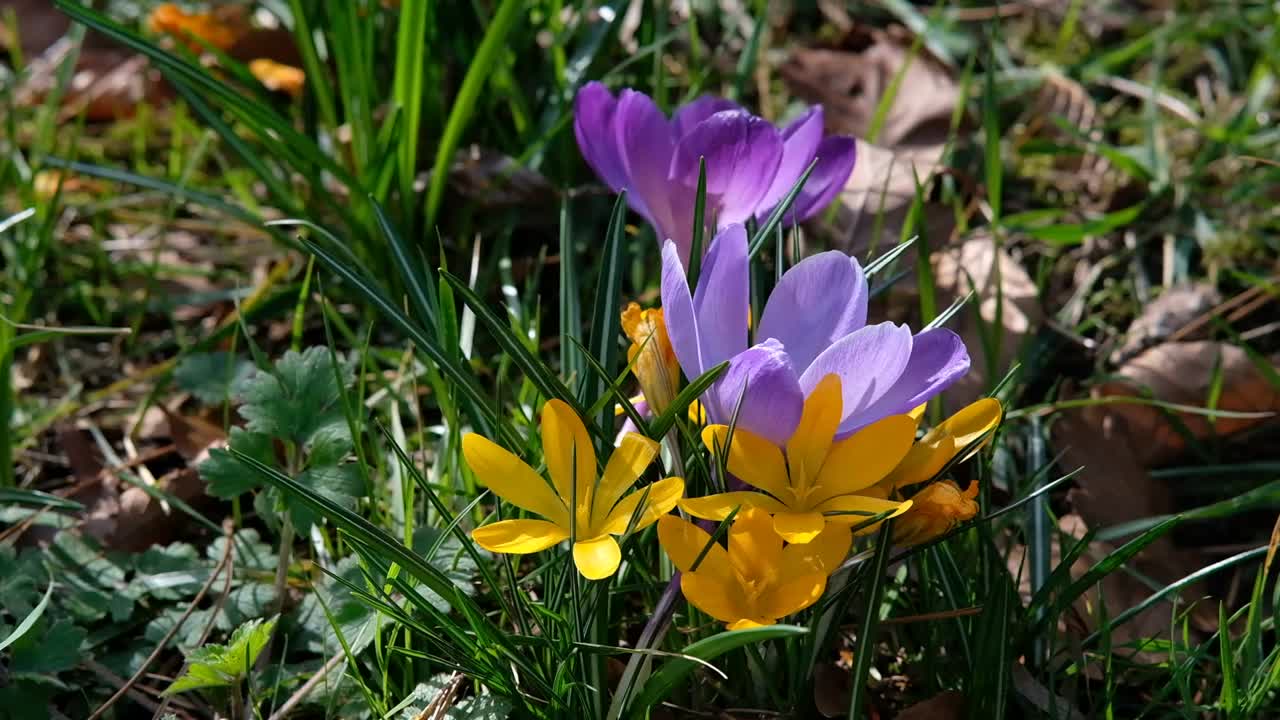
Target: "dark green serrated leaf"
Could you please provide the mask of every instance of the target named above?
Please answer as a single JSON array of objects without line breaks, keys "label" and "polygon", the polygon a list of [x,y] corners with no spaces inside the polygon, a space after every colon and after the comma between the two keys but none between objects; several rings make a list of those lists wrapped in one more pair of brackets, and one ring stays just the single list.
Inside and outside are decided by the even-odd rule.
[{"label": "dark green serrated leaf", "polygon": [[174,380],[179,388],[194,395],[205,405],[222,405],[231,399],[233,388],[253,374],[253,365],[246,360],[228,352],[212,352],[210,353],[193,353],[184,357],[174,370]]}]

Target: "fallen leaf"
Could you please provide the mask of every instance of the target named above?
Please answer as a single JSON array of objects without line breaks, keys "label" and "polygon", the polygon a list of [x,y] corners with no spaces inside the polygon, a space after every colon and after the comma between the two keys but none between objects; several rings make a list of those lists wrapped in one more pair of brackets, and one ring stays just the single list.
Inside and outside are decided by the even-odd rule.
[{"label": "fallen leaf", "polygon": [[224,5],[209,13],[189,13],[172,3],[164,3],[154,8],[147,21],[148,29],[153,33],[170,35],[186,43],[193,52],[200,53],[206,44],[223,51],[229,50],[250,30],[246,6],[232,4]]},{"label": "fallen leaf", "polygon": [[849,670],[830,663],[818,663],[814,669],[814,699],[816,708],[823,717],[830,718],[842,717],[848,714],[851,691],[851,674]]},{"label": "fallen leaf", "polygon": [[[969,304],[948,322],[947,326],[962,336],[972,358],[971,370],[944,394],[949,407],[961,407],[983,396],[1010,368],[1025,340],[1039,328],[1044,318],[1037,285],[1019,263],[997,245],[989,232],[979,231],[960,243],[935,252],[931,258],[938,309],[942,310],[971,291],[975,293]],[[995,354],[995,358],[987,358],[983,338],[983,325],[996,330],[988,341]],[[975,306],[982,323],[974,315]]]},{"label": "fallen leaf", "polygon": [[251,61],[248,66],[252,74],[268,89],[274,92],[282,92],[295,98],[300,97],[305,86],[306,76],[302,69],[294,66],[282,64],[268,58],[259,58]]},{"label": "fallen leaf", "polygon": [[[1151,397],[1164,402],[1197,407],[1204,407],[1209,399],[1216,365],[1221,367],[1222,386],[1216,409],[1226,411],[1264,413],[1280,413],[1280,392],[1240,347],[1217,341],[1167,342],[1148,349],[1123,365],[1116,374],[1116,379],[1093,388],[1092,397]],[[1149,405],[1113,404],[1090,408],[1093,422],[1123,421],[1131,437],[1142,440],[1133,446],[1139,462],[1148,468],[1179,456],[1186,448],[1186,440],[1166,411]],[[1196,438],[1221,437],[1253,427],[1269,418],[1214,417],[1175,410],[1172,415]]]},{"label": "fallen leaf", "polygon": [[1188,283],[1168,288],[1152,301],[1144,304],[1140,313],[1133,321],[1126,333],[1124,344],[1115,352],[1113,361],[1119,364],[1131,359],[1142,351],[1168,339],[1214,308],[1222,299],[1214,287],[1206,283]]},{"label": "fallen leaf", "polygon": [[946,691],[929,699],[906,708],[897,715],[898,720],[960,720],[964,717],[965,699],[964,695],[958,691]]},{"label": "fallen leaf", "polygon": [[509,156],[497,151],[472,145],[455,153],[454,162],[449,171],[450,188],[482,208],[545,208],[558,206],[559,200],[557,190],[543,175],[526,167]]},{"label": "fallen leaf", "polygon": [[829,130],[858,137],[868,137],[875,123],[877,108],[900,74],[901,80],[874,139],[877,145],[930,162],[938,160],[950,130],[951,117],[959,99],[959,87],[950,69],[933,58],[923,48],[912,53],[910,35],[900,28],[883,29],[858,25],[848,36],[847,49],[797,48],[780,70],[783,80],[794,94],[811,103],[820,103],[824,106]]}]

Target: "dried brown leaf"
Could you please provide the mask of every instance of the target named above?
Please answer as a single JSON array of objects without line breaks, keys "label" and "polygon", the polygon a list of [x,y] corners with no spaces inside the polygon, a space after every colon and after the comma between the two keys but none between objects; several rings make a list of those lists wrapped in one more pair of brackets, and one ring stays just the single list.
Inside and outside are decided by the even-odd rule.
[{"label": "dried brown leaf", "polygon": [[929,699],[906,708],[897,716],[898,720],[962,720],[964,716],[965,698],[963,694],[958,691],[946,691]]},{"label": "dried brown leaf", "polygon": [[[1117,379],[1095,387],[1093,397],[1148,396],[1167,403],[1203,407],[1209,400],[1215,365],[1221,365],[1222,387],[1216,410],[1267,413],[1280,412],[1280,392],[1251,360],[1243,349],[1222,341],[1166,342],[1142,352],[1119,369]],[[1149,467],[1174,459],[1185,450],[1186,442],[1177,425],[1164,410],[1149,405],[1117,404],[1093,409],[1094,421],[1123,420],[1131,438],[1141,438],[1134,448],[1141,465]],[[1173,412],[1177,419],[1195,438],[1229,435],[1255,426],[1268,418],[1213,417],[1187,412]]]}]

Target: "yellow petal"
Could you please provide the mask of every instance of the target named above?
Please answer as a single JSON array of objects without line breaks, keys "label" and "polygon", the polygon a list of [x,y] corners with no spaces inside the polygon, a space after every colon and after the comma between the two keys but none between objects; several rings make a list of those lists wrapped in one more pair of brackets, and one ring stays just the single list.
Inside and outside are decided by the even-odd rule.
[{"label": "yellow petal", "polygon": [[[994,435],[990,432],[998,426],[1002,418],[1002,405],[994,398],[983,398],[963,408],[941,424],[940,428],[955,438],[956,449],[965,451],[960,460],[962,462],[990,442]],[[987,435],[980,444],[976,444],[983,435]]]},{"label": "yellow petal", "polygon": [[801,420],[787,444],[787,460],[790,473],[791,486],[802,493],[815,482],[831,447],[834,435],[841,419],[842,407],[841,380],[837,374],[830,374],[821,379],[805,401]]},{"label": "yellow petal", "polygon": [[921,404],[910,410],[907,414],[918,425],[927,406],[927,402]]},{"label": "yellow petal", "polygon": [[516,456],[484,437],[473,433],[464,436],[462,443],[464,457],[480,482],[505,501],[524,509],[542,516],[553,523],[567,527],[568,523],[567,508],[547,482]]},{"label": "yellow petal", "polygon": [[687,573],[692,571],[694,563],[701,554],[702,558],[696,569],[698,573],[719,578],[721,582],[728,582],[731,576],[727,552],[722,545],[711,543],[711,535],[691,523],[673,515],[665,515],[658,519],[658,533],[661,546],[676,567],[681,571]]},{"label": "yellow petal", "polygon": [[909,512],[895,522],[893,530],[895,544],[914,545],[930,541],[949,532],[958,524],[975,517],[980,507],[974,500],[978,492],[977,482],[971,482],[967,490],[962,492],[953,481],[941,481],[929,485],[913,496],[913,505]]},{"label": "yellow petal", "polygon": [[668,408],[677,394],[680,375],[679,365],[669,340],[662,311],[658,309],[643,310],[633,301],[622,313],[621,324],[625,334],[633,341],[628,353],[628,361],[655,413],[662,413]]},{"label": "yellow petal", "polygon": [[915,423],[906,414],[887,417],[834,444],[819,474],[817,488],[808,500],[812,503],[819,503],[830,497],[853,493],[876,484],[898,465],[911,447],[915,430]]},{"label": "yellow petal", "polygon": [[599,485],[596,489],[592,512],[592,523],[602,523],[610,514],[617,502],[636,481],[652,461],[658,451],[658,443],[637,433],[627,433],[611,455]]},{"label": "yellow petal", "polygon": [[550,522],[531,519],[517,519],[497,522],[477,528],[472,533],[472,538],[484,549],[495,553],[518,554],[535,553],[557,544],[570,536],[566,530]]},{"label": "yellow petal", "polygon": [[794,497],[787,474],[787,467],[781,450],[767,440],[741,428],[735,428],[730,444],[729,439],[729,427],[722,425],[713,425],[704,429],[702,436],[704,444],[714,452],[719,448],[721,452],[727,452],[727,468],[729,472],[748,484],[772,495],[784,503],[790,503]]},{"label": "yellow petal", "polygon": [[662,480],[647,487],[637,489],[617,504],[602,526],[601,533],[624,534],[628,528],[640,502],[645,502],[631,530],[636,531],[647,527],[673,510],[684,493],[684,481],[680,478],[673,477]]},{"label": "yellow petal", "polygon": [[610,577],[617,571],[621,560],[621,551],[615,539],[610,535],[604,535],[599,537],[576,542],[573,547],[573,556],[576,567],[585,578],[592,580],[598,580]]},{"label": "yellow petal", "polygon": [[722,622],[733,624],[752,616],[741,588],[736,582],[725,582],[720,579],[700,571],[691,573],[686,573],[681,576],[681,589],[688,602],[703,612]]},{"label": "yellow petal", "polygon": [[911,505],[911,501],[898,502],[859,495],[842,495],[827,500],[814,509],[825,514],[827,522],[840,523],[847,525],[858,525],[879,514],[891,512],[886,518],[896,517],[904,513]]},{"label": "yellow petal", "polygon": [[826,524],[825,517],[819,512],[811,511],[802,513],[790,512],[778,513],[773,516],[773,527],[776,533],[788,542],[801,544],[808,543],[818,536]]},{"label": "yellow petal", "polygon": [[724,520],[737,508],[759,508],[769,513],[784,512],[788,509],[775,499],[762,493],[747,491],[734,491],[697,498],[686,498],[680,502],[680,506],[688,513],[699,518],[711,520]]},{"label": "yellow petal", "polygon": [[826,523],[824,529],[809,543],[788,545],[783,550],[781,565],[783,571],[780,576],[781,581],[818,571],[829,576],[840,567],[847,557],[852,543],[852,534],[849,526],[838,523]]},{"label": "yellow petal", "polygon": [[763,593],[757,602],[757,608],[761,615],[777,618],[781,618],[791,615],[812,605],[821,597],[825,589],[827,576],[821,571],[800,576],[770,588]]},{"label": "yellow petal", "polygon": [[[594,450],[584,425],[575,412],[563,401],[552,399],[542,407],[541,430],[545,462],[555,487],[567,505],[574,497],[574,478],[577,484],[576,501],[578,509],[590,508],[591,497],[596,477],[596,459]],[[579,522],[583,521],[588,513],[579,511]]]},{"label": "yellow petal", "polygon": [[782,538],[773,530],[773,523],[768,513],[756,508],[742,510],[736,517],[729,531],[728,551],[730,564],[743,579],[760,581],[777,574],[781,558]]},{"label": "yellow petal", "polygon": [[762,619],[758,620],[744,619],[726,625],[728,630],[740,630],[766,626],[775,624],[775,619]]},{"label": "yellow petal", "polygon": [[956,453],[957,448],[954,437],[936,427],[912,446],[903,460],[891,473],[877,484],[886,491],[886,495],[892,491],[931,479],[941,471]]}]

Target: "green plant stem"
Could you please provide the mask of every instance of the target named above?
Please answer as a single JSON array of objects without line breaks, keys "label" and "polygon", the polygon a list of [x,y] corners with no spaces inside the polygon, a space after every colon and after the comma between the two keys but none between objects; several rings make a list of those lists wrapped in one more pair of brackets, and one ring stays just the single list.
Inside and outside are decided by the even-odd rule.
[{"label": "green plant stem", "polygon": [[879,619],[879,606],[884,586],[884,580],[891,548],[891,540],[892,520],[886,520],[881,526],[878,536],[873,568],[871,574],[862,624],[857,638],[858,646],[852,674],[851,694],[848,714],[849,720],[856,720],[864,716],[862,710],[866,702],[866,679],[870,671],[875,644],[873,638],[877,630]]},{"label": "green plant stem", "polygon": [[14,395],[12,385],[12,354],[9,349],[9,340],[13,331],[7,325],[0,328],[0,488],[10,488],[16,486],[12,452]]}]

